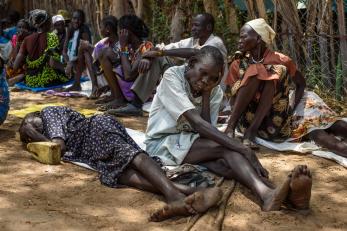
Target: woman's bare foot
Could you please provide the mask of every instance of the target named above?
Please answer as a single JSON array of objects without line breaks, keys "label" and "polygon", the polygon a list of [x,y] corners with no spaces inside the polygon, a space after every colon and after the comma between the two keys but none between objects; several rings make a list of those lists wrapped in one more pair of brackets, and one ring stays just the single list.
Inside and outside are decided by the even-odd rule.
[{"label": "woman's bare foot", "polygon": [[214,187],[215,188],[210,188],[199,191],[194,193],[187,197],[182,200],[176,201],[166,205],[162,208],[152,213],[149,219],[150,221],[157,222],[177,216],[187,216],[192,215],[198,213],[202,213],[206,211],[211,207],[216,205],[222,197],[222,192],[220,188]]},{"label": "woman's bare foot", "polygon": [[87,98],[92,99],[96,99],[101,95],[99,91],[97,90],[100,88],[96,87],[92,87],[92,91],[90,96]]},{"label": "woman's bare foot", "polygon": [[294,169],[291,174],[290,188],[289,192],[288,197],[287,196],[288,201],[293,208],[301,210],[306,210],[309,208],[309,204],[311,195],[312,182],[312,178],[310,170],[308,169],[306,165],[299,165],[294,168]]},{"label": "woman's bare foot", "polygon": [[265,211],[275,211],[280,209],[282,204],[285,200],[288,195],[290,186],[289,187],[291,178],[288,175],[285,180],[281,186],[279,186],[275,189],[271,190],[268,194],[267,198],[263,200],[262,210]]}]

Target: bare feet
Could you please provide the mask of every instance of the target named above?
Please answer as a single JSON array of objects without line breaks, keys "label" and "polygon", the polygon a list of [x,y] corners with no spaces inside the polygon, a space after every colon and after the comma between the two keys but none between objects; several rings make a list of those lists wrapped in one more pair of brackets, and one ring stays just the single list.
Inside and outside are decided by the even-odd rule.
[{"label": "bare feet", "polygon": [[309,204],[311,195],[312,182],[312,178],[310,170],[308,169],[306,165],[299,165],[294,168],[294,169],[291,174],[290,189],[287,199],[290,204],[293,208],[301,210],[305,210],[309,208]]},{"label": "bare feet", "polygon": [[92,91],[90,96],[87,98],[92,99],[96,99],[101,95],[99,91],[99,88],[97,87],[92,87]]},{"label": "bare feet", "polygon": [[280,209],[282,204],[286,198],[288,194],[289,190],[290,180],[291,178],[288,176],[285,180],[281,186],[279,186],[275,189],[270,191],[266,199],[263,200],[262,210],[265,211],[275,211]]},{"label": "bare feet", "polygon": [[166,205],[162,208],[156,211],[150,216],[149,221],[157,222],[177,216],[187,216],[198,213],[202,213],[206,211],[211,207],[216,205],[222,197],[222,192],[220,188],[214,187],[215,188],[210,188],[199,191],[194,193],[187,197],[182,200],[176,201]]}]

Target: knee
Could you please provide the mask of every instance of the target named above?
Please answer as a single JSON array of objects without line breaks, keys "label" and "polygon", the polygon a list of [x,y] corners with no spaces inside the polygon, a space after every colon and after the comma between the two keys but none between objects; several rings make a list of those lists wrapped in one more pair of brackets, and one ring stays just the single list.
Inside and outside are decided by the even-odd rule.
[{"label": "knee", "polygon": [[133,159],[131,163],[132,166],[136,168],[137,168],[146,161],[149,157],[144,153],[140,153],[136,155]]}]

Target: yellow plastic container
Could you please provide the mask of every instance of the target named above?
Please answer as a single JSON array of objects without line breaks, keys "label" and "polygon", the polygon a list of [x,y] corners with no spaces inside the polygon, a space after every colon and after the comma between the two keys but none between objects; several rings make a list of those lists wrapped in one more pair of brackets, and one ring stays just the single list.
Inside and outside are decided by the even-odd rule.
[{"label": "yellow plastic container", "polygon": [[59,144],[51,142],[34,142],[32,143],[28,143],[27,146],[28,152],[29,150],[32,154],[33,159],[34,158],[41,163],[53,165],[60,164],[61,154],[61,149]]}]

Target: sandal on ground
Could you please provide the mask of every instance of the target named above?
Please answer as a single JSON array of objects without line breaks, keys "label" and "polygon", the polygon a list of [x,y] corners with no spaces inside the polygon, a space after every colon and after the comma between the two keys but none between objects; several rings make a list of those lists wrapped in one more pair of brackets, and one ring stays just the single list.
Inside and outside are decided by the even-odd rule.
[{"label": "sandal on ground", "polygon": [[242,141],[243,145],[244,145],[254,150],[258,150],[260,148],[259,145],[249,139],[245,138],[247,139],[245,139]]}]

